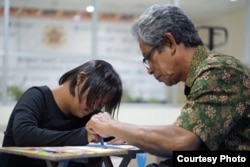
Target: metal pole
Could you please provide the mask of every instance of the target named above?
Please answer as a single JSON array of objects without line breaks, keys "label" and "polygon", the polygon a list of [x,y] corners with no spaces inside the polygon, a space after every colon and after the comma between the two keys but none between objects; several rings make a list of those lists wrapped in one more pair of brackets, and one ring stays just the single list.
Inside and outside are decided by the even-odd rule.
[{"label": "metal pole", "polygon": [[173,0],[173,5],[177,6],[178,8],[180,3],[179,0]]},{"label": "metal pole", "polygon": [[[177,105],[178,101],[178,85],[174,86],[172,90],[173,90],[172,93],[172,101],[171,99],[172,103],[172,104]],[[173,0],[173,5],[174,5],[178,7],[179,7],[180,3],[179,0]]]},{"label": "metal pole", "polygon": [[2,90],[3,104],[6,104],[7,102],[7,89],[8,71],[7,69],[8,65],[8,58],[7,60],[8,52],[8,46],[9,28],[9,10],[10,12],[9,0],[4,0],[4,26],[3,37],[4,35],[3,42],[3,62],[2,69],[3,67],[2,74]]},{"label": "metal pole", "polygon": [[245,48],[245,58],[246,66],[247,64],[250,68],[250,39],[249,41],[250,35],[250,19],[249,21],[250,17],[250,1],[248,0],[245,2],[247,3],[246,8],[246,33]]},{"label": "metal pole", "polygon": [[92,0],[93,8],[94,6],[94,11],[92,13],[92,37],[91,42],[92,40],[92,45],[91,49],[92,59],[95,59],[97,56],[97,41],[98,25],[98,0]]}]

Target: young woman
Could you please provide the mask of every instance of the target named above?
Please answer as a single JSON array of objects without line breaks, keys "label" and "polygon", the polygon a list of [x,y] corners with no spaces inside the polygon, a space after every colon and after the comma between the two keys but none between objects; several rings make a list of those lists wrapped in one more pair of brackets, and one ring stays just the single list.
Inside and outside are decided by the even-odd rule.
[{"label": "young woman", "polygon": [[[63,74],[59,80],[59,86],[50,89],[48,86],[31,87],[26,91],[17,103],[13,110],[8,123],[7,128],[4,134],[4,138],[2,146],[82,146],[86,145],[90,142],[100,142],[100,136],[94,134],[88,133],[84,126],[93,114],[97,113],[102,110],[114,115],[114,113],[119,107],[122,94],[122,85],[120,77],[109,63],[101,60],[92,60],[81,65]],[[8,154],[1,154],[0,163],[3,167],[28,166],[46,166],[45,161],[41,160],[28,158],[23,156],[16,156]],[[90,158],[87,164],[78,164],[71,162],[69,166],[94,166],[99,158]]]}]

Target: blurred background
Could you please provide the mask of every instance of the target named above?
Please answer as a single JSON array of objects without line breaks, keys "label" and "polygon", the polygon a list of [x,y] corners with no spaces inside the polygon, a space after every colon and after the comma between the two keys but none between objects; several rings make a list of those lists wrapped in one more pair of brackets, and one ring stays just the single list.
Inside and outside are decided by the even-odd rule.
[{"label": "blurred background", "polygon": [[142,63],[142,57],[137,42],[132,36],[130,30],[133,22],[146,8],[155,3],[170,3],[180,7],[189,15],[197,27],[204,42],[209,48],[235,56],[249,64],[249,18],[249,1],[245,0],[151,0],[129,0],[123,1],[107,0],[0,0],[0,94],[0,104],[4,105],[15,102],[26,89],[34,85],[47,85],[52,87],[57,85],[59,77],[65,72],[91,59],[103,59],[109,61],[115,68],[120,75],[123,81],[124,89],[123,102],[134,103],[159,103],[182,104],[185,100],[183,93],[184,89],[183,82],[173,87],[167,87],[161,83],[157,82],[152,76],[148,75]]},{"label": "blurred background", "polygon": [[[158,3],[170,3],[180,7],[190,16],[196,26],[203,41],[209,49],[214,50],[237,57],[249,66],[250,62],[250,0],[126,0],[122,1],[116,0],[0,0],[0,143],[2,140],[4,131],[8,121],[9,116],[16,102],[25,90],[30,87],[36,85],[46,85],[53,87],[58,85],[58,80],[63,73],[91,59],[102,59],[110,62],[120,75],[123,82],[124,91],[122,99],[122,103],[119,112],[119,120],[125,122],[136,124],[158,125],[169,124],[173,123],[181,110],[181,107],[185,101],[184,90],[184,83],[180,83],[172,87],[168,87],[157,81],[148,74],[142,63],[142,56],[137,42],[132,36],[130,31],[133,21],[147,8],[153,4]],[[148,156],[148,163],[156,161],[151,156]],[[130,164],[131,167],[135,166]]]}]

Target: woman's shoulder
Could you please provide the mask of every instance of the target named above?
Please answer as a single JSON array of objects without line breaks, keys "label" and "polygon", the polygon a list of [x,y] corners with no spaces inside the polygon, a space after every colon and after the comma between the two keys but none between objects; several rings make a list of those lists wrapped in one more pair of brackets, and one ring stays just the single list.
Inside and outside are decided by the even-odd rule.
[{"label": "woman's shoulder", "polygon": [[53,95],[52,94],[50,88],[47,86],[33,86],[29,88],[24,92],[24,93],[20,100],[25,100],[25,99],[33,101],[32,100],[32,99],[36,101],[36,100],[41,101],[42,101],[48,98]]},{"label": "woman's shoulder", "polygon": [[34,93],[36,92],[39,93],[37,92],[44,93],[50,92],[50,88],[48,86],[44,85],[45,86],[33,86],[27,89],[25,92],[30,92]]}]

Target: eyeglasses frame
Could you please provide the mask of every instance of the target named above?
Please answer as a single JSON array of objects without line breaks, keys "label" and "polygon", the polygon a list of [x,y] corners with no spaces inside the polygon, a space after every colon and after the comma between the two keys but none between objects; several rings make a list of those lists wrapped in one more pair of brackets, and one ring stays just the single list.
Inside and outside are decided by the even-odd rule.
[{"label": "eyeglasses frame", "polygon": [[159,46],[153,46],[149,52],[145,54],[145,55],[142,61],[144,66],[148,69],[150,68],[149,63],[149,61],[148,61],[152,56],[154,52],[158,47]]}]

